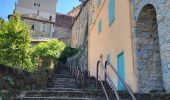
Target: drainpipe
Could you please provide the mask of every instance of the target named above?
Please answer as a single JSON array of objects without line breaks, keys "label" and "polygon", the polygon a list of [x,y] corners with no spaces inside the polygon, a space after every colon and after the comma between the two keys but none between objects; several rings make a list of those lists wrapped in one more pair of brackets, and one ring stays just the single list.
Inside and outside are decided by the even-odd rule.
[{"label": "drainpipe", "polygon": [[132,11],[132,7],[131,3],[132,5],[132,0],[129,0],[129,4],[130,8],[129,6],[130,14],[130,19],[131,33],[131,37],[130,35],[132,47],[131,50],[132,48],[132,55],[133,65],[134,79],[135,80],[134,83],[136,89],[134,90],[137,91],[137,85],[136,72],[135,60],[134,49],[134,44],[133,35],[132,31],[133,33],[132,27],[133,29],[132,18],[133,14],[131,13],[133,13]]}]

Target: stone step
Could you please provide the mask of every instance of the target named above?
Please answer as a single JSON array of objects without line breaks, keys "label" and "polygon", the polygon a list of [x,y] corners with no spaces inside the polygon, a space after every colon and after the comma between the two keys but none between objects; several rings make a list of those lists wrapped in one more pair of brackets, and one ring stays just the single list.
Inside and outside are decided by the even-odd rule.
[{"label": "stone step", "polygon": [[76,84],[78,82],[67,82],[69,83],[65,82],[51,82],[47,84],[50,85],[65,85]]},{"label": "stone step", "polygon": [[76,88],[77,84],[50,84],[46,86],[49,87],[71,87],[69,86],[74,87],[75,86]]},{"label": "stone step", "polygon": [[[52,91],[94,91],[91,89],[86,89],[88,88],[83,89],[75,88],[47,88],[43,90]],[[102,89],[98,89],[99,92],[102,92],[104,90]],[[109,89],[111,90],[106,90],[108,91],[112,91],[113,93],[113,90]],[[95,91],[96,91],[95,87],[94,90]]]},{"label": "stone step", "polygon": [[71,75],[69,76],[56,76],[51,79],[60,78],[75,78],[75,77]]},{"label": "stone step", "polygon": [[[18,98],[14,98],[11,100],[107,100],[107,99],[103,97],[99,98],[74,98],[60,97],[21,97],[23,98],[19,97]],[[132,100],[130,99],[120,99],[123,100]],[[112,99],[115,100],[116,100],[116,98]]]},{"label": "stone step", "polygon": [[14,100],[103,100],[105,99],[95,98],[78,98],[72,97],[74,98],[62,97],[19,97],[11,99]]},{"label": "stone step", "polygon": [[[66,97],[70,98],[75,97],[79,97],[79,98],[83,97],[90,98],[88,97],[92,98],[101,97],[105,97],[105,95],[103,91],[99,92],[95,93],[97,92],[89,91],[29,91],[31,92],[26,92],[25,95],[27,97]],[[119,92],[119,96],[123,99],[129,98],[130,97],[128,93],[123,93]],[[113,91],[110,91],[109,93],[108,91],[109,97],[114,98],[115,98],[115,94],[114,96]]]},{"label": "stone step", "polygon": [[53,86],[54,85],[50,86],[47,86],[47,88],[78,88],[78,86],[63,86],[57,85]]},{"label": "stone step", "polygon": [[74,82],[78,81],[74,78],[56,78],[54,79],[48,81],[50,82]]},{"label": "stone step", "polygon": [[[17,97],[12,99],[13,100],[107,100],[107,99],[103,97],[97,98],[78,98],[72,97],[74,98],[62,97]],[[120,99],[123,100],[132,100],[130,99]],[[114,100],[116,100],[115,97]]]},{"label": "stone step", "polygon": [[61,76],[71,76],[71,73],[66,73],[68,74],[56,74],[52,75],[52,77]]},{"label": "stone step", "polygon": [[44,90],[51,91],[77,91],[82,89],[77,88],[73,87],[75,88],[47,88]]},{"label": "stone step", "polygon": [[66,76],[68,75],[63,75],[65,76],[61,75],[56,76],[58,75],[52,77],[54,78],[51,79],[60,78],[76,78],[74,76],[70,75]]}]

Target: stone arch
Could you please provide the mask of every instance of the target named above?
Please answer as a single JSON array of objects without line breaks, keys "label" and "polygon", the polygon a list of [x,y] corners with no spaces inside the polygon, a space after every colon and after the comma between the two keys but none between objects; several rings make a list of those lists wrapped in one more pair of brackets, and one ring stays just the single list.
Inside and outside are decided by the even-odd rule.
[{"label": "stone arch", "polygon": [[163,88],[162,72],[161,65],[160,52],[159,39],[158,32],[157,15],[156,10],[153,5],[149,4],[148,4],[144,6],[140,12],[136,23],[135,38],[135,58],[137,74],[137,82],[138,92],[149,93],[147,92],[157,91],[161,91]]}]

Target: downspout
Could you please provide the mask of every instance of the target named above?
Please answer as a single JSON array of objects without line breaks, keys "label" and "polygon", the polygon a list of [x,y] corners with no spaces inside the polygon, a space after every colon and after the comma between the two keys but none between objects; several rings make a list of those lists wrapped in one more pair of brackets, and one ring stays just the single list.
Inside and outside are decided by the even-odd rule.
[{"label": "downspout", "polygon": [[132,24],[133,19],[132,21],[133,14],[131,13],[133,13],[132,11],[132,7],[131,3],[132,5],[131,0],[129,0],[129,4],[130,8],[129,6],[130,15],[130,19],[131,33],[131,37],[130,35],[131,39],[132,49],[131,47],[132,51],[132,56],[133,66],[133,70],[134,74],[133,72],[134,78],[135,92],[137,92],[137,85],[136,72],[135,59],[134,50],[135,49],[134,46],[133,42],[134,44],[133,36],[133,32],[132,27],[133,29],[133,22]]}]

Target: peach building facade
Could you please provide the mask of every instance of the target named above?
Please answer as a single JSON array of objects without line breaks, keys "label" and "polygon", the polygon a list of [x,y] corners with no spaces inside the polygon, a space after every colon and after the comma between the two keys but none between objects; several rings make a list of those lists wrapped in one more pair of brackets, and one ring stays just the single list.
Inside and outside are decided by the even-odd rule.
[{"label": "peach building facade", "polygon": [[[121,74],[123,70],[123,77],[130,88],[135,92],[137,91],[136,86],[136,79],[134,62],[133,53],[132,39],[131,32],[132,34],[131,27],[131,12],[130,8],[131,8],[130,0],[92,0],[90,1],[89,18],[88,43],[88,69],[90,73],[91,76],[96,76],[96,70],[97,60],[101,60],[104,64],[107,59],[112,64],[113,64],[120,74]],[[114,81],[116,87],[119,88],[119,84],[118,80],[116,76],[111,69],[108,68],[109,72],[111,76]],[[104,78],[104,75],[102,71],[100,71],[100,75]],[[123,69],[119,68],[122,65],[118,63],[123,63]],[[123,60],[119,62],[119,57]],[[109,12],[110,9],[112,9],[112,12]],[[113,18],[108,18],[110,17],[115,17]],[[113,3],[113,5],[109,4]],[[123,58],[120,57],[121,55]]]}]

